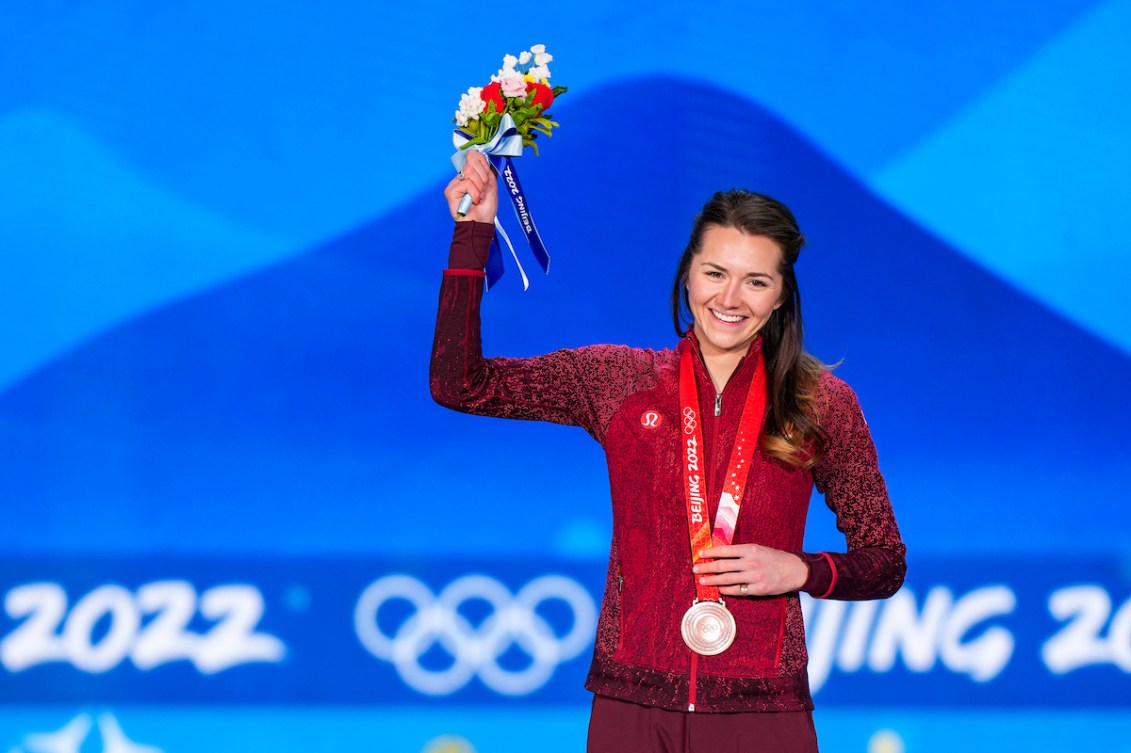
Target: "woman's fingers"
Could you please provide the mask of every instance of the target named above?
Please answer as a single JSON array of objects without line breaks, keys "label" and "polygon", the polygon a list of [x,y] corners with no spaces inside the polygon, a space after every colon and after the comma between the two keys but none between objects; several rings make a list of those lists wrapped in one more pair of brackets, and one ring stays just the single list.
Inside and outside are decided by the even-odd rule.
[{"label": "woman's fingers", "polygon": [[[808,574],[808,568],[800,558],[790,553],[753,544],[706,548],[700,555],[716,557],[711,561],[697,563],[693,569],[699,582],[704,585],[721,587],[721,592],[733,595],[775,595],[796,590],[804,584]],[[746,588],[745,594],[740,589],[744,584]]]},{"label": "woman's fingers", "polygon": [[[470,151],[463,169],[449,182],[444,192],[453,218],[475,220],[488,223],[493,222],[497,206],[497,185],[494,172],[485,156],[476,151]],[[458,208],[465,194],[471,196],[472,206],[463,218],[458,216]]]},{"label": "woman's fingers", "polygon": [[481,153],[473,151],[469,154],[464,167],[457,176],[456,181],[463,184],[465,191],[472,194],[477,203],[481,199],[489,181],[493,180],[490,166],[486,159]]},{"label": "woman's fingers", "polygon": [[481,153],[476,151],[471,151],[468,156],[463,172],[465,179],[475,180],[481,183],[485,183],[488,179],[493,179],[493,173],[489,163],[485,156]]}]

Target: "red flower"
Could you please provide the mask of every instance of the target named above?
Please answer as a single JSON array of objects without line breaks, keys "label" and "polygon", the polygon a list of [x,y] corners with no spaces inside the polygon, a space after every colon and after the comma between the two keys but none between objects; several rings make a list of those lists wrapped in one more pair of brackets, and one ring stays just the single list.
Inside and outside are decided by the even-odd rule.
[{"label": "red flower", "polygon": [[480,94],[480,98],[484,101],[484,112],[489,112],[489,102],[495,102],[495,112],[502,113],[506,110],[506,101],[501,92],[501,88],[499,82],[492,82],[483,88]]},{"label": "red flower", "polygon": [[533,100],[533,104],[538,105],[542,105],[541,113],[544,115],[552,104],[554,97],[551,87],[545,84],[531,82],[527,82],[526,89],[528,96],[531,90],[535,91]]},{"label": "red flower", "polygon": [[[480,97],[484,103],[483,113],[489,111],[489,102],[495,102],[496,112],[501,113],[506,110],[507,98],[502,94],[500,82],[492,82],[481,89]],[[527,95],[534,90],[533,104],[542,106],[541,114],[546,114],[554,99],[553,91],[549,85],[527,81],[526,88]]]}]

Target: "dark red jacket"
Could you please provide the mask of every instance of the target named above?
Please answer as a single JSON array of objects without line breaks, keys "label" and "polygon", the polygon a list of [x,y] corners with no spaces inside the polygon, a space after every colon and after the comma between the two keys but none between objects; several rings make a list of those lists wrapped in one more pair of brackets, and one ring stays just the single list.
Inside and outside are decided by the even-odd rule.
[{"label": "dark red jacket", "polygon": [[[483,290],[481,269],[494,229],[478,223],[457,223],[451,262],[442,285],[431,372],[432,396],[442,405],[475,414],[546,421],[581,426],[602,445],[607,456],[613,512],[613,537],[606,587],[587,687],[598,694],[665,709],[717,712],[799,710],[813,708],[806,673],[807,655],[798,593],[768,598],[726,598],[739,630],[733,646],[718,656],[700,657],[689,650],[681,640],[680,620],[695,597],[680,462],[678,364],[683,347],[695,350],[708,473],[709,500],[713,517],[755,359],[745,357],[723,390],[720,415],[716,418],[714,389],[693,337],[684,338],[674,350],[655,351],[608,345],[562,350],[532,359],[482,358],[478,309]],[[759,450],[754,456],[733,543],[752,542],[799,554],[811,567],[804,590],[817,598],[864,599],[889,597],[903,583],[905,550],[896,525],[870,434],[851,388],[827,372],[821,379],[817,415],[829,438],[825,453],[812,472],[770,458]],[[805,554],[801,551],[808,504],[814,483],[826,498],[847,541],[848,553]]]}]

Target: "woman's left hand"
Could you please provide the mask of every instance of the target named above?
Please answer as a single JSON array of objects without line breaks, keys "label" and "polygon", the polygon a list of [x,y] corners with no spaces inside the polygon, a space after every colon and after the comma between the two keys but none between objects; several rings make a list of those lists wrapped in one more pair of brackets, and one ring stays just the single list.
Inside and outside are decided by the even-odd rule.
[{"label": "woman's left hand", "polygon": [[[700,556],[711,561],[700,561],[693,569],[699,581],[705,585],[719,586],[722,594],[733,596],[775,596],[799,590],[808,578],[808,567],[801,558],[791,553],[755,544],[741,544],[704,548]],[[740,588],[746,586],[745,592]]]}]

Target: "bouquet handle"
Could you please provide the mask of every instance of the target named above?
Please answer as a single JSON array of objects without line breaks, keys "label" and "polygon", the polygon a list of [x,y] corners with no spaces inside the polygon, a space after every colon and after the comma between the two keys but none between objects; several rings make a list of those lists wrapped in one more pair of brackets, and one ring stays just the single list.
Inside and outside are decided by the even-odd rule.
[{"label": "bouquet handle", "polygon": [[464,193],[457,208],[457,213],[456,211],[457,218],[461,219],[466,216],[467,212],[470,210],[472,203],[472,196],[468,193]]}]

